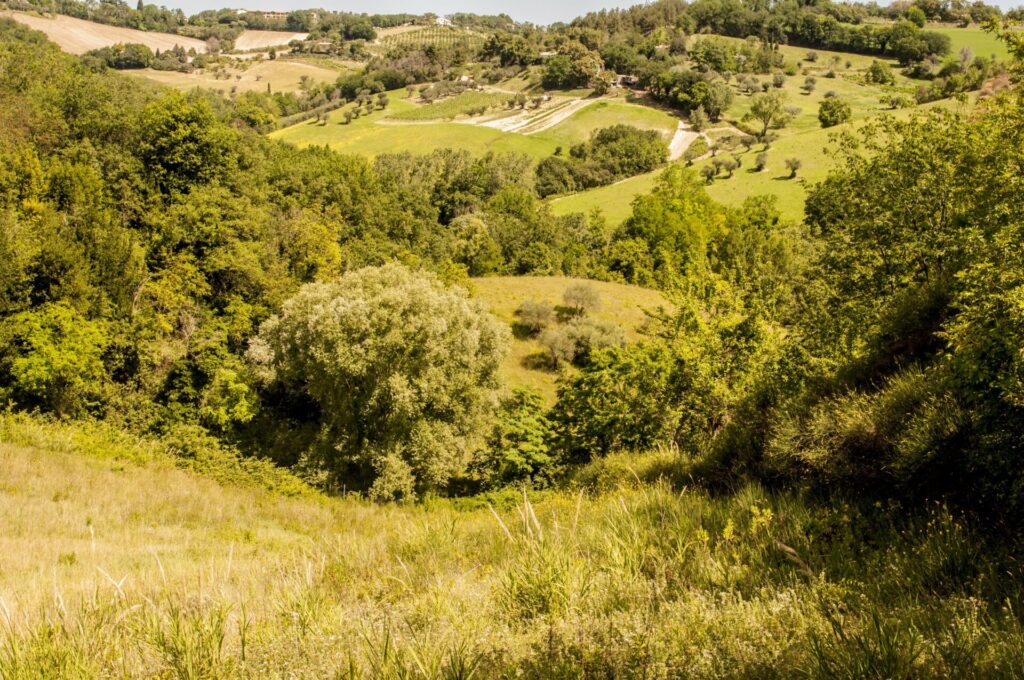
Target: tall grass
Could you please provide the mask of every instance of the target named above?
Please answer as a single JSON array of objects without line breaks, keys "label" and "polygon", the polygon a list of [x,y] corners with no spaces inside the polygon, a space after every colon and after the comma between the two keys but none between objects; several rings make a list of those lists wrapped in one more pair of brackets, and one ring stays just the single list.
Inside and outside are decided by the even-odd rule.
[{"label": "tall grass", "polygon": [[[579,489],[508,498],[502,506],[437,500],[415,507],[372,506],[356,500],[290,498],[258,485],[225,483],[152,461],[132,443],[111,436],[110,447],[127,447],[117,457],[66,442],[84,436],[69,427],[38,424],[32,439],[21,429],[22,445],[0,444],[0,515],[7,521],[0,539],[0,677],[331,678],[675,678],[1021,677],[1024,671],[1024,631],[1020,624],[1020,572],[1013,545],[992,545],[940,505],[916,516],[899,508],[820,504],[752,485],[715,497],[686,484],[686,461],[670,451],[606,462],[580,477]],[[600,492],[583,482],[598,479]]]}]

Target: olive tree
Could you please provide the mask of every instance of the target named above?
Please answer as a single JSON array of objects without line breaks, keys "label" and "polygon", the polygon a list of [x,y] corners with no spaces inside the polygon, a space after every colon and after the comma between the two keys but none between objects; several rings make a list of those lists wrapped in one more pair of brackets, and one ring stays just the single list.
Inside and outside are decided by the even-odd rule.
[{"label": "olive tree", "polygon": [[600,298],[599,294],[595,288],[589,284],[581,282],[577,282],[570,285],[565,291],[563,295],[563,301],[568,308],[576,315],[584,315],[595,311],[600,308]]},{"label": "olive tree", "polygon": [[509,344],[509,331],[459,288],[448,288],[431,275],[417,273],[397,264],[354,271],[336,280],[308,284],[284,304],[281,312],[264,323],[250,349],[250,357],[264,372],[264,379],[279,381],[286,389],[303,392],[319,405],[324,439],[308,462],[321,468],[335,483],[365,489],[374,500],[410,499],[426,491],[441,488],[464,470],[481,432],[485,432],[497,402],[497,370]]}]

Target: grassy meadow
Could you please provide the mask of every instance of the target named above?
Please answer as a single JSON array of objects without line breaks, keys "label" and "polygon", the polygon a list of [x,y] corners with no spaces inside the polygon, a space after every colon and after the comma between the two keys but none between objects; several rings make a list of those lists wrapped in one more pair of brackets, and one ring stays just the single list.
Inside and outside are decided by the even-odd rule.
[{"label": "grassy meadow", "polygon": [[628,103],[621,100],[601,99],[585,107],[557,125],[536,134],[537,137],[549,140],[568,149],[571,145],[587,140],[597,130],[615,125],[621,124],[659,132],[666,140],[670,140],[678,124],[678,117],[660,110],[645,106]]},{"label": "grassy meadow", "polygon": [[332,82],[345,72],[345,68],[328,68],[323,65],[295,59],[277,59],[256,62],[218,70],[204,69],[189,73],[145,69],[126,71],[130,75],[144,78],[185,92],[198,87],[218,91],[226,95],[232,92],[266,92],[269,87],[272,92],[298,92],[303,77],[309,77],[316,83]]},{"label": "grassy meadow", "polygon": [[995,56],[998,60],[1005,60],[1009,58],[1009,54],[1006,44],[987,31],[978,26],[962,27],[938,26],[928,26],[928,30],[932,30],[948,36],[951,41],[951,50],[954,55],[958,54],[962,49],[967,48],[973,52],[974,56],[987,57]]},{"label": "grassy meadow", "polygon": [[[871,119],[884,114],[905,119],[916,111],[938,106],[960,106],[955,102],[944,100],[906,109],[892,110],[880,100],[891,93],[907,93],[904,83],[898,80],[896,86],[887,88],[865,84],[858,77],[857,69],[870,64],[870,59],[859,57],[848,72],[838,71],[836,79],[825,77],[832,56],[841,57],[845,55],[819,51],[819,59],[809,71],[817,79],[814,89],[808,93],[803,90],[805,75],[788,76],[782,89],[786,94],[786,105],[798,108],[800,112],[783,128],[775,131],[779,138],[766,151],[760,143],[747,152],[741,145],[729,152],[741,160],[742,165],[730,179],[722,175],[706,188],[711,196],[724,204],[738,206],[749,197],[768,194],[776,197],[779,210],[784,217],[795,220],[802,219],[807,185],[824,179],[833,166],[836,158],[830,141],[834,136],[855,130]],[[553,199],[549,204],[556,215],[587,212],[595,207],[600,208],[611,226],[618,225],[631,214],[631,205],[634,198],[653,189],[661,170],[624,180],[612,185]],[[750,109],[751,97],[737,91],[732,104],[720,122],[713,125],[706,135],[712,139],[718,139],[754,123],[743,121]],[[852,118],[850,122],[830,128],[822,128],[817,116],[820,103],[830,91],[851,104]],[[791,180],[784,161],[796,157],[803,163],[796,178]],[[753,171],[754,158],[761,152],[768,153],[768,162],[764,172]],[[713,162],[710,156],[693,164],[695,171]],[[797,48],[783,47],[783,51],[793,52]],[[808,50],[798,50],[798,54],[805,55]]]},{"label": "grassy meadow", "polygon": [[[618,100],[598,100],[577,111],[567,118],[535,134],[507,132],[486,126],[451,121],[471,109],[488,104],[495,107],[490,113],[499,112],[509,95],[489,92],[468,92],[431,104],[423,104],[410,100],[405,90],[389,92],[390,102],[387,110],[377,111],[346,123],[344,116],[351,106],[332,111],[325,126],[311,120],[276,132],[270,136],[301,146],[325,144],[337,151],[370,157],[385,153],[405,152],[424,153],[441,148],[465,149],[479,155],[489,151],[523,153],[537,159],[552,155],[558,146],[565,148],[588,139],[594,130],[620,123],[661,131],[667,138],[674,130],[678,119],[662,111]],[[542,109],[537,116],[545,116],[546,110]]]},{"label": "grassy meadow", "polygon": [[[476,278],[471,281],[471,293],[483,302],[496,317],[512,326],[516,321],[516,310],[526,301],[546,302],[557,308],[563,304],[562,297],[568,286],[584,281],[567,277],[539,276],[523,277],[494,277]],[[601,306],[591,315],[596,319],[616,323],[626,331],[627,339],[631,341],[639,338],[650,316],[660,310],[670,311],[672,306],[659,291],[628,285],[597,281],[586,281],[587,285],[595,289],[599,296]],[[501,367],[502,381],[511,387],[531,387],[537,390],[549,404],[554,403],[558,373],[536,365],[531,359],[543,351],[536,339],[519,335],[514,338],[511,350]]]},{"label": "grassy meadow", "polygon": [[0,675],[6,679],[50,677],[277,678],[468,678],[689,677],[693,678],[1018,677],[1024,670],[1024,633],[1009,615],[1021,593],[999,589],[995,572],[1011,567],[997,547],[981,552],[975,534],[940,507],[921,518],[840,504],[831,508],[750,485],[718,498],[686,487],[688,461],[671,451],[607,458],[578,472],[573,489],[380,507],[350,498],[286,497],[239,479],[217,482],[114,440],[104,454],[111,433],[3,415],[1,504],[6,523],[0,549]]}]

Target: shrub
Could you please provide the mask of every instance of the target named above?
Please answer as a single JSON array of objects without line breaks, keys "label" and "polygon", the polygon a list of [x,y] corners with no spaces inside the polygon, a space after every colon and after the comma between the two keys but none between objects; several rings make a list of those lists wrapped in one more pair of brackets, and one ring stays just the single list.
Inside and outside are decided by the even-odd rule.
[{"label": "shrub", "polygon": [[757,155],[755,159],[755,170],[759,172],[764,170],[766,166],[767,162],[767,154],[762,152]]},{"label": "shrub", "polygon": [[848,121],[852,116],[852,111],[849,103],[835,97],[830,97],[822,100],[819,107],[819,120],[824,128],[832,127]]},{"label": "shrub", "polygon": [[866,80],[871,83],[886,85],[890,85],[895,83],[895,77],[891,68],[887,63],[875,59],[866,71]]},{"label": "shrub", "polygon": [[332,282],[308,284],[283,305],[281,313],[264,323],[249,352],[266,377],[277,380],[287,391],[304,392],[321,407],[324,440],[309,462],[327,471],[336,482],[367,489],[371,497],[380,500],[409,497],[431,489],[438,489],[464,470],[475,440],[492,415],[498,367],[508,345],[507,330],[459,289],[448,289],[432,276],[416,273],[396,264],[354,271]]},{"label": "shrub", "polygon": [[550,325],[555,319],[555,308],[548,303],[530,300],[523,303],[516,311],[517,325],[524,330],[531,334],[536,334],[540,332]]},{"label": "shrub", "polygon": [[794,158],[790,158],[785,161],[786,168],[790,170],[790,179],[795,178],[799,169],[800,169],[802,165],[802,161],[798,159]]}]

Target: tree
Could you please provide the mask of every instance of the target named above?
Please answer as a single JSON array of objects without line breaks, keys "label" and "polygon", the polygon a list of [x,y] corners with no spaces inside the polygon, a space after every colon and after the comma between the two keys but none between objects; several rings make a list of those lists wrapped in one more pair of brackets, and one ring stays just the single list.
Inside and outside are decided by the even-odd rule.
[{"label": "tree", "polygon": [[758,137],[763,139],[770,128],[782,128],[792,118],[785,108],[785,93],[781,91],[772,91],[767,93],[760,94],[753,97],[750,110],[744,119],[750,119],[760,123],[761,129]]},{"label": "tree", "polygon": [[598,310],[600,307],[600,296],[596,289],[591,284],[583,282],[578,282],[570,285],[563,294],[563,302],[575,315],[580,316],[588,314]]},{"label": "tree", "polygon": [[186,191],[194,185],[208,181],[216,176],[232,162],[229,131],[217,120],[208,100],[189,98],[177,93],[168,93],[147,106],[142,113],[140,127],[143,133],[138,151],[151,176],[160,188],[166,191]]},{"label": "tree", "polygon": [[463,472],[477,440],[493,413],[498,367],[508,347],[508,330],[459,289],[448,289],[433,276],[417,273],[397,264],[359,270],[330,282],[308,284],[282,306],[281,313],[264,323],[250,348],[250,356],[268,379],[274,379],[292,392],[303,392],[320,406],[324,441],[309,461],[322,467],[336,482],[365,489],[373,499],[412,498],[428,490],[443,488],[453,477]]},{"label": "tree", "polygon": [[9,400],[22,408],[40,408],[60,416],[79,415],[102,401],[107,378],[102,355],[110,340],[103,324],[88,320],[75,310],[62,303],[52,303],[8,317],[0,325],[0,401]]},{"label": "tree", "polygon": [[832,127],[848,121],[852,116],[852,110],[850,104],[836,97],[832,97],[823,99],[819,106],[818,118],[824,128]]},{"label": "tree", "polygon": [[802,84],[801,88],[805,93],[809,95],[815,89],[816,83],[816,78],[812,76],[809,76],[805,78],[803,85]]},{"label": "tree", "polygon": [[714,180],[718,173],[718,168],[711,165],[707,165],[702,167],[700,171],[701,174],[704,178],[707,184],[712,184]]},{"label": "tree", "polygon": [[910,6],[905,13],[905,18],[919,28],[923,28],[927,20],[927,18],[923,10],[919,7],[915,6]]},{"label": "tree", "polygon": [[755,159],[755,170],[759,172],[763,171],[767,164],[767,154],[762,152],[757,155]]},{"label": "tree", "polygon": [[798,170],[802,167],[802,161],[796,158],[790,158],[785,161],[786,168],[790,170],[789,179],[796,178]]},{"label": "tree", "polygon": [[708,116],[702,105],[700,105],[694,109],[690,115],[690,120],[691,126],[695,131],[699,132],[706,128],[710,123]]},{"label": "tree", "polygon": [[496,421],[483,450],[474,462],[472,468],[484,487],[495,488],[523,481],[538,481],[551,476],[553,459],[549,446],[550,436],[550,425],[542,397],[536,390],[525,388],[516,388],[511,394],[503,398],[497,413]]}]

